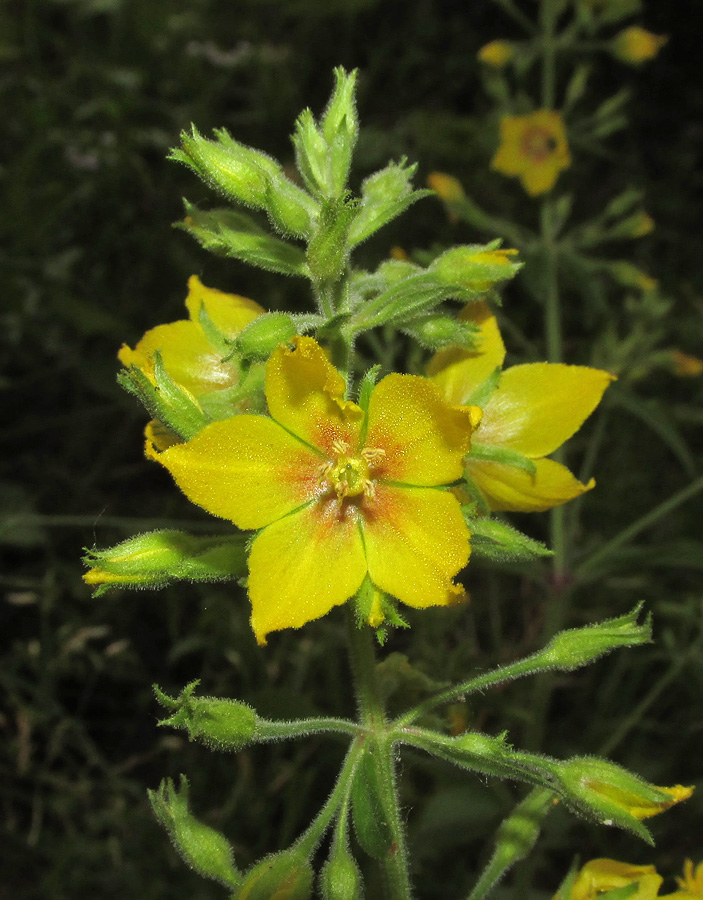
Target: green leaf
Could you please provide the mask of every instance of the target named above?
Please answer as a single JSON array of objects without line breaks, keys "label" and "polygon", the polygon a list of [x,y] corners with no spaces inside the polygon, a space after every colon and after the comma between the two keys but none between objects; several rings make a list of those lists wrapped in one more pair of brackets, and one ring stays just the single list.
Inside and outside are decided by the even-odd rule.
[{"label": "green leaf", "polygon": [[352,818],[357,839],[363,850],[375,859],[385,859],[392,849],[392,834],[387,811],[384,807],[382,785],[377,758],[378,750],[369,742],[365,747],[355,775],[351,793],[352,805]]}]

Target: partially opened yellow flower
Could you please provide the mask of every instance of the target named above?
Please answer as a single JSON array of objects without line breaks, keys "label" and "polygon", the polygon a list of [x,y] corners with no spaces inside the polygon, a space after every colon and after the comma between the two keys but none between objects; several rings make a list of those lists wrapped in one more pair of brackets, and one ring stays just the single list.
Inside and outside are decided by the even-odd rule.
[{"label": "partially opened yellow flower", "polygon": [[159,350],[166,371],[174,381],[197,397],[206,393],[230,387],[237,383],[239,374],[236,362],[223,362],[224,351],[211,342],[200,321],[201,308],[204,308],[206,315],[223,337],[232,339],[243,330],[246,325],[265,311],[251,299],[205,287],[194,274],[188,281],[189,291],[185,302],[190,318],[158,326],[148,331],[133,349],[124,344],[117,355],[125,366],[136,366],[154,383],[154,354]]},{"label": "partially opened yellow flower", "polygon": [[461,320],[474,323],[479,329],[477,350],[444,349],[435,354],[428,367],[428,373],[450,404],[476,404],[482,408],[483,416],[473,436],[471,453],[466,461],[466,473],[492,510],[540,511],[559,505],[580,495],[595,485],[593,478],[586,484],[580,483],[564,465],[546,458],[574,434],[597,405],[613,377],[608,372],[586,367],[547,363],[533,363],[514,366],[497,375],[505,356],[505,349],[495,317],[484,302],[468,304],[460,315]]},{"label": "partially opened yellow flower", "polygon": [[605,858],[590,860],[578,873],[570,893],[562,900],[594,900],[604,893],[637,884],[639,888],[631,895],[628,900],[655,900],[663,879],[657,874],[654,866],[637,866]]},{"label": "partially opened yellow flower", "polygon": [[265,391],[270,417],[244,414],[208,425],[192,440],[151,455],[171,472],[180,488],[194,502],[243,529],[259,530],[251,545],[248,586],[252,605],[251,625],[260,644],[274,630],[301,626],[355,595],[368,573],[374,585],[406,604],[418,608],[452,603],[463,598],[463,589],[451,581],[469,560],[469,535],[456,497],[441,487],[459,479],[479,411],[448,404],[432,382],[417,376],[390,374],[379,382],[371,393],[367,411],[344,398],[345,382],[313,338],[299,337],[276,348],[267,365]]},{"label": "partially opened yellow flower", "polygon": [[680,889],[672,894],[665,895],[665,900],[703,900],[703,862],[699,863],[694,869],[693,862],[689,859],[685,861],[683,877],[676,879]]},{"label": "partially opened yellow flower", "polygon": [[539,110],[530,114],[518,116],[502,116],[500,123],[500,145],[491,162],[491,168],[506,175],[518,177],[528,194],[534,196],[547,192],[553,187],[560,171],[570,166],[571,160],[564,123],[559,112],[552,110]]}]

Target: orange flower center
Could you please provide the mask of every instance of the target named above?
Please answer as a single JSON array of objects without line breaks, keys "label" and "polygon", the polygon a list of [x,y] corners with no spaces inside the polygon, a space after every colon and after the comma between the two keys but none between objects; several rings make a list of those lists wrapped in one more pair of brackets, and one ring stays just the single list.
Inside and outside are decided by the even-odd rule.
[{"label": "orange flower center", "polygon": [[370,471],[376,461],[385,456],[385,451],[368,448],[363,449],[357,456],[348,453],[349,447],[342,442],[335,442],[333,449],[336,455],[334,460],[322,466],[320,473],[320,483],[325,484],[335,492],[340,507],[346,498],[351,497],[363,496],[367,499],[372,499],[375,494],[375,490]]},{"label": "orange flower center", "polygon": [[526,130],[521,139],[520,146],[522,154],[534,163],[543,163],[548,157],[554,153],[557,147],[557,142],[555,137],[551,133],[540,127],[531,127]]}]

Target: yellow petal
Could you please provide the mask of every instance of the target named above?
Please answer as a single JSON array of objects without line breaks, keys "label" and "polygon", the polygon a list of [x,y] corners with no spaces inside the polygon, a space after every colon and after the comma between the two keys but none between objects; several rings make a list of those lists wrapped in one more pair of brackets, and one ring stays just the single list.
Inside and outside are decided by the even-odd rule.
[{"label": "yellow petal", "polygon": [[204,306],[208,316],[218,330],[226,337],[233,338],[252,320],[263,313],[264,309],[254,301],[238,295],[225,293],[216,289],[205,287],[197,276],[193,275],[189,279],[188,284],[189,292],[185,302],[192,321],[198,324],[201,307]]},{"label": "yellow petal", "polygon": [[383,452],[383,456],[374,463],[374,478],[425,486],[444,484],[461,478],[463,471],[462,460],[470,447],[472,424],[472,409],[468,407],[454,407],[445,402],[437,386],[427,379],[417,376],[392,373],[382,379],[374,389],[369,403],[366,447],[370,450]]},{"label": "yellow petal", "polygon": [[556,181],[560,170],[564,166],[559,166],[552,158],[541,165],[532,165],[524,171],[521,177],[521,183],[530,196],[537,196],[550,190]]},{"label": "yellow petal", "polygon": [[533,363],[512,367],[503,372],[498,388],[485,404],[483,419],[474,439],[482,443],[509,448],[533,459],[550,454],[574,433],[596,407],[609,383],[614,379],[609,373],[593,368],[546,363]]},{"label": "yellow petal", "polygon": [[250,575],[248,584],[252,607],[251,624],[259,643],[264,643],[269,632],[286,628],[297,628],[324,615],[334,606],[343,603],[357,592],[366,574],[366,564],[356,508],[346,505],[340,509],[335,498],[325,498],[274,523],[262,531],[254,540],[249,560]]},{"label": "yellow petal", "polygon": [[578,874],[572,888],[569,900],[594,900],[603,893],[638,883],[638,889],[632,896],[631,900],[655,900],[663,880],[657,873],[654,866],[637,866],[605,858],[590,860]]},{"label": "yellow petal", "polygon": [[463,588],[452,584],[452,579],[467,563],[469,556],[469,534],[457,500],[451,493],[430,488],[407,488],[377,485],[373,504],[364,509],[363,528],[369,574],[375,585],[410,606],[420,608],[437,605],[446,605],[461,601],[465,595]]},{"label": "yellow petal", "polygon": [[147,447],[147,454],[150,458],[154,458],[154,451],[161,452],[174,445],[182,443],[182,440],[161,423],[157,420],[150,420],[147,424],[144,431]]},{"label": "yellow petal", "polygon": [[629,813],[639,820],[645,819],[659,814],[669,809],[673,806],[688,799],[693,795],[694,787],[685,787],[681,785],[676,785],[671,787],[667,787],[657,786],[657,789],[664,793],[669,795],[672,799],[661,802],[650,802],[644,805],[641,801],[627,809]]},{"label": "yellow petal", "polygon": [[320,467],[325,461],[268,417],[243,414],[211,423],[189,442],[176,445],[153,457],[170,471],[179,487],[189,499],[213,514],[230,520],[243,529],[255,529],[265,526],[318,496],[322,491],[320,484]]},{"label": "yellow petal", "polygon": [[595,480],[591,479],[587,484],[580,483],[566,467],[550,459],[535,459],[536,474],[531,475],[524,470],[506,464],[473,460],[469,458],[467,462],[467,473],[484,495],[491,510],[504,511],[538,512],[560,505],[595,487]]},{"label": "yellow petal", "polygon": [[495,316],[485,302],[469,303],[460,313],[459,319],[466,322],[471,322],[478,326],[477,349],[470,351],[453,348],[443,349],[434,354],[427,368],[428,374],[439,387],[448,402],[455,405],[466,404],[473,393],[498,367],[502,366],[506,353]]},{"label": "yellow petal", "polygon": [[307,337],[296,337],[290,343],[283,343],[274,352],[267,363],[265,392],[271,416],[284,427],[311,445],[319,448],[329,455],[333,453],[334,443],[343,444],[354,450],[358,449],[358,436],[363,413],[356,404],[344,400],[345,381],[329,361],[316,341]]},{"label": "yellow petal", "polygon": [[186,319],[158,326],[146,332],[133,350],[124,344],[117,356],[125,366],[135,365],[154,383],[154,353],[160,351],[165,369],[171,378],[196,396],[211,391],[228,387],[237,383],[238,377],[237,369],[231,364],[222,362],[222,354],[208,341],[199,325]]}]

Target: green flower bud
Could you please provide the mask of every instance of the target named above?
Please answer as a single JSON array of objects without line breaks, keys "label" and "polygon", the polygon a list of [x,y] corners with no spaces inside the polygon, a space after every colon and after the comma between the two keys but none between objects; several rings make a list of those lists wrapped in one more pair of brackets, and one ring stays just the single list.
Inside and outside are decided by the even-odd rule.
[{"label": "green flower bud", "polygon": [[355,207],[341,198],[339,200],[327,201],[323,204],[317,230],[308,247],[307,262],[314,281],[332,281],[338,278],[346,264],[348,253],[347,239],[350,225],[355,215]]},{"label": "green flower bud", "polygon": [[648,830],[640,824],[641,820],[658,814],[691,796],[693,788],[677,785],[673,787],[659,787],[648,783],[639,777],[609,761],[594,757],[577,757],[560,763],[559,778],[563,796],[578,809],[605,824],[612,824],[634,832],[648,842],[653,843]]},{"label": "green flower bud", "polygon": [[513,249],[500,249],[497,242],[492,242],[486,245],[467,245],[451,248],[435,260],[428,269],[443,283],[460,285],[475,293],[484,293],[492,289],[498,283],[512,278],[523,265],[511,261],[510,257],[516,255],[518,251]]},{"label": "green flower bud", "polygon": [[91,567],[82,579],[88,584],[97,586],[98,595],[113,587],[158,588],[176,580],[207,581],[237,578],[246,573],[246,558],[245,543],[241,536],[198,537],[174,530],[149,532],[126,540],[106,550],[86,550],[85,563]]},{"label": "green flower bud", "polygon": [[235,894],[236,900],[308,900],[312,895],[314,874],[308,858],[294,846],[288,850],[270,855],[250,869],[244,878],[239,892]]},{"label": "green flower bud", "polygon": [[357,864],[351,853],[347,842],[335,839],[332,844],[329,858],[324,865],[319,878],[320,893],[323,900],[364,900],[364,888],[361,873]]},{"label": "green flower bud", "polygon": [[452,346],[462,349],[470,350],[475,349],[478,329],[473,323],[459,321],[439,313],[433,313],[414,320],[403,326],[403,331],[410,335],[424,348],[435,351],[445,347]]},{"label": "green flower bud", "polygon": [[647,617],[641,626],[636,622],[643,604],[639,604],[628,614],[586,627],[567,630],[556,635],[539,655],[545,663],[567,671],[589,663],[616,648],[634,646],[651,642],[651,615]]},{"label": "green flower bud", "polygon": [[187,730],[190,737],[216,749],[237,751],[251,742],[256,733],[258,717],[255,711],[246,704],[234,700],[206,697],[194,697],[193,693],[200,681],[196,680],[185,687],[177,698],[170,698],[155,685],[154,690],[158,700],[163,706],[174,711],[170,717],[159,722],[159,725],[168,725]]},{"label": "green flower bud", "polygon": [[189,784],[185,777],[181,776],[180,790],[176,789],[171,779],[164,779],[157,791],[148,791],[149,799],[157,817],[168,832],[175,848],[187,864],[202,876],[215,880],[230,888],[236,888],[240,881],[240,875],[235,866],[231,847],[223,835],[199,821],[189,812],[188,805]]},{"label": "green flower bud", "polygon": [[242,357],[248,359],[266,359],[280,343],[290,340],[297,332],[295,323],[288,314],[281,312],[265,313],[251,322],[245,328],[234,340],[234,349]]},{"label": "green flower bud", "polygon": [[278,176],[281,170],[276,162],[262,153],[237,142],[224,130],[217,132],[218,141],[206,140],[193,125],[191,134],[183,132],[181,136],[183,150],[173,150],[169,158],[185,163],[209,185],[241,203],[259,208],[266,208],[269,176]]},{"label": "green flower bud", "polygon": [[626,287],[636,288],[642,291],[647,292],[655,290],[658,285],[658,281],[634,265],[625,260],[621,260],[611,264],[608,268],[612,276],[621,284]]},{"label": "green flower bud", "polygon": [[319,205],[312,197],[282,174],[268,178],[266,201],[266,207],[269,217],[276,228],[285,234],[291,234],[301,238],[309,235],[319,214]]},{"label": "green flower bud", "polygon": [[352,245],[358,244],[408,208],[413,203],[425,196],[430,196],[432,192],[425,190],[412,191],[411,179],[417,169],[416,165],[407,166],[404,158],[398,163],[391,163],[385,168],[369,176],[362,184],[362,201],[355,219],[350,230],[349,240]]}]

